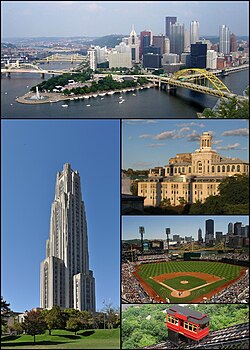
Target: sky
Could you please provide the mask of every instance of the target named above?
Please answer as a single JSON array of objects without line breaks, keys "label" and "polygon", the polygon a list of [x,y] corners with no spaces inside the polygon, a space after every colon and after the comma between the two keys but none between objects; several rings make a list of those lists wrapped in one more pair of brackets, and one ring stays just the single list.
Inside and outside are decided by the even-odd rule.
[{"label": "sky", "polygon": [[152,30],[154,34],[165,33],[165,16],[176,16],[179,22],[184,24],[188,30],[191,20],[198,20],[200,23],[200,30],[201,36],[207,35],[218,36],[219,30],[219,25],[224,24],[228,26],[230,31],[238,35],[248,35],[249,29],[249,9],[248,1],[144,1],[43,1],[2,1],[2,19],[1,23],[2,27],[1,33],[4,38],[8,37],[71,36],[102,36],[112,34],[129,34],[133,23],[137,33],[143,30],[148,29]]},{"label": "sky", "polygon": [[182,237],[188,237],[192,236],[194,239],[198,239],[198,229],[202,228],[202,236],[204,239],[205,231],[205,221],[209,219],[214,219],[214,232],[223,232],[223,234],[227,233],[228,223],[242,222],[243,225],[249,225],[249,220],[248,216],[180,216],[169,216],[165,217],[159,216],[152,216],[148,217],[142,216],[122,216],[122,239],[126,240],[133,239],[140,239],[139,226],[144,226],[145,230],[144,239],[166,239],[165,229],[170,227],[170,234],[169,238],[172,239],[174,234],[180,235]]},{"label": "sky", "polygon": [[178,153],[194,152],[199,146],[199,137],[204,131],[208,131],[212,132],[213,138],[213,143],[212,148],[224,157],[239,158],[245,161],[249,161],[249,149],[248,145],[249,139],[249,121],[240,119],[220,119],[207,119],[164,119],[137,119],[133,120],[122,120],[122,169],[126,169],[130,168],[137,169],[147,169],[168,164],[169,158],[173,157]]},{"label": "sky", "polygon": [[63,169],[63,164],[69,162],[73,170],[78,170],[81,178],[81,189],[86,211],[88,231],[90,266],[94,273],[96,284],[97,310],[103,309],[103,300],[107,303],[111,302],[115,306],[119,306],[120,288],[120,219],[119,215],[120,179],[119,120],[2,120],[2,265],[2,294],[5,300],[10,303],[11,310],[21,312],[39,306],[40,262],[46,258],[46,241],[49,237],[50,212],[55,193],[56,174]]}]

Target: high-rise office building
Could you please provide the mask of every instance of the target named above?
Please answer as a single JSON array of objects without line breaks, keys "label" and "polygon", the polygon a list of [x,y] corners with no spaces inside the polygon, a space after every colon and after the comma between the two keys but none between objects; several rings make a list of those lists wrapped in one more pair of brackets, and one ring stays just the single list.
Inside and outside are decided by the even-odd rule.
[{"label": "high-rise office building", "polygon": [[90,70],[91,68],[94,72],[97,68],[97,50],[93,47],[88,50],[89,61],[90,63]]},{"label": "high-rise office building", "polygon": [[131,52],[132,62],[135,63],[139,63],[139,48],[140,44],[139,42],[139,38],[138,38],[133,25],[132,28],[130,35],[130,37],[128,39],[128,45],[130,46]]},{"label": "high-rise office building", "polygon": [[190,51],[190,31],[185,29],[184,32],[184,51],[185,53],[189,53]]},{"label": "high-rise office building", "polygon": [[236,35],[232,33],[230,36],[230,52],[236,52],[237,50],[237,40]]},{"label": "high-rise office building", "polygon": [[140,41],[139,54],[140,58],[141,58],[143,54],[144,48],[149,46],[152,45],[152,31],[149,31],[145,30],[141,32],[140,33]]},{"label": "high-rise office building", "polygon": [[56,305],[62,308],[74,308],[80,310],[85,310],[95,312],[95,280],[93,276],[93,272],[89,269],[89,261],[87,227],[85,208],[82,199],[80,179],[79,172],[72,170],[70,164],[66,163],[62,171],[57,174],[55,193],[55,198],[51,209],[50,230],[50,234],[49,238],[46,242],[46,259],[41,263],[40,278],[40,304],[42,308],[51,308]]},{"label": "high-rise office building", "polygon": [[228,225],[228,234],[231,235],[232,235],[234,231],[234,227],[232,222],[231,221]]},{"label": "high-rise office building", "polygon": [[219,28],[219,52],[221,53],[228,54],[230,51],[230,35],[229,28],[225,25],[221,25]]},{"label": "high-rise office building", "polygon": [[170,52],[173,53],[180,55],[184,52],[184,24],[175,23],[170,25]]},{"label": "high-rise office building", "polygon": [[201,244],[203,242],[202,235],[202,230],[200,227],[198,230],[198,242]]},{"label": "high-rise office building", "polygon": [[191,44],[191,68],[206,68],[207,62],[207,44],[197,43],[195,44]]},{"label": "high-rise office building", "polygon": [[207,50],[206,67],[207,68],[212,69],[216,69],[217,67],[217,52],[213,50]]},{"label": "high-rise office building", "polygon": [[170,30],[171,24],[173,24],[177,22],[177,17],[165,17],[165,31],[166,37],[170,38]]},{"label": "high-rise office building", "polygon": [[223,232],[221,232],[217,231],[215,234],[216,239],[215,237],[216,243],[220,243],[222,240],[222,238]]},{"label": "high-rise office building", "polygon": [[199,22],[197,21],[192,21],[190,25],[190,44],[194,44],[198,41],[199,41],[200,34],[199,27]]},{"label": "high-rise office building", "polygon": [[165,52],[165,36],[162,34],[158,34],[160,35],[154,35],[153,38],[153,45],[160,48],[160,53],[162,56]]},{"label": "high-rise office building", "polygon": [[234,235],[241,235],[241,232],[242,222],[238,222],[234,223]]},{"label": "high-rise office building", "polygon": [[214,241],[214,220],[210,219],[209,219],[205,221],[205,243],[209,245],[211,245]]}]

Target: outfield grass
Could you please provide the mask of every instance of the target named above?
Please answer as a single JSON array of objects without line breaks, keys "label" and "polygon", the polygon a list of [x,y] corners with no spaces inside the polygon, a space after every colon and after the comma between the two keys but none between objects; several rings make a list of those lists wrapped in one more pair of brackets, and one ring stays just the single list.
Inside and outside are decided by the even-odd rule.
[{"label": "outfield grass", "polygon": [[[206,283],[206,281],[200,278],[195,277],[191,276],[178,276],[178,277],[166,280],[163,283],[177,290],[188,290],[202,285]],[[190,283],[186,284],[179,283],[184,280],[185,280],[189,282]]]},{"label": "outfield grass", "polygon": [[91,330],[83,331],[79,331],[77,335],[72,332],[64,330],[53,330],[50,336],[47,331],[45,334],[36,336],[36,342],[34,346],[33,340],[33,336],[27,335],[2,337],[1,342],[2,348],[7,349],[76,349],[120,349],[120,329],[115,329],[107,330],[99,329],[95,330]]},{"label": "outfield grass", "polygon": [[[216,262],[198,261],[181,261],[179,262],[168,262],[147,264],[143,264],[139,267],[138,274],[142,279],[156,291],[158,295],[165,299],[168,298],[172,302],[191,302],[191,301],[201,297],[205,294],[210,292],[239,276],[241,270],[240,266],[233,265]],[[176,298],[171,296],[171,291],[164,287],[159,284],[150,277],[152,277],[167,273],[180,272],[182,271],[185,272],[200,272],[209,274],[217,276],[223,278],[223,280],[218,281],[210,285],[201,288],[191,292],[190,296],[183,298]],[[189,283],[188,285],[190,289],[196,287]],[[163,283],[170,284],[172,280],[168,280]],[[180,289],[184,289],[186,285],[181,285]],[[181,278],[186,280],[188,276],[185,276]]]}]

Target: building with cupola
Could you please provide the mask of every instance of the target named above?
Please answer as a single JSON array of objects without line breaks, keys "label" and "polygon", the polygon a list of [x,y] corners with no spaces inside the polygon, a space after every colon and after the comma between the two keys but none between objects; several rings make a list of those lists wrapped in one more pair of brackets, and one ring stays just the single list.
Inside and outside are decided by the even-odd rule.
[{"label": "building with cupola", "polygon": [[204,202],[209,195],[218,195],[218,186],[226,177],[238,174],[249,175],[249,163],[237,158],[230,158],[222,157],[217,151],[212,149],[212,134],[204,131],[200,137],[200,147],[192,153],[184,153],[178,154],[174,157],[169,159],[169,163],[162,167],[157,167],[149,170],[148,179],[138,182],[138,195],[145,197],[144,206],[158,206],[163,200],[168,199],[170,204],[174,206],[186,203],[194,203],[198,201]]}]

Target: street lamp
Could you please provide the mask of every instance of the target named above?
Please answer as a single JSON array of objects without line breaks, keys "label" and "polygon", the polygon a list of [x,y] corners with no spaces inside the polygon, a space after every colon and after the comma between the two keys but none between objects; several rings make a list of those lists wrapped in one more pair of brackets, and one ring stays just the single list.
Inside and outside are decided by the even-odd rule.
[{"label": "street lamp", "polygon": [[143,246],[143,236],[145,232],[145,231],[144,227],[140,226],[139,228],[139,232],[141,236],[141,252],[143,256],[144,247]]}]

